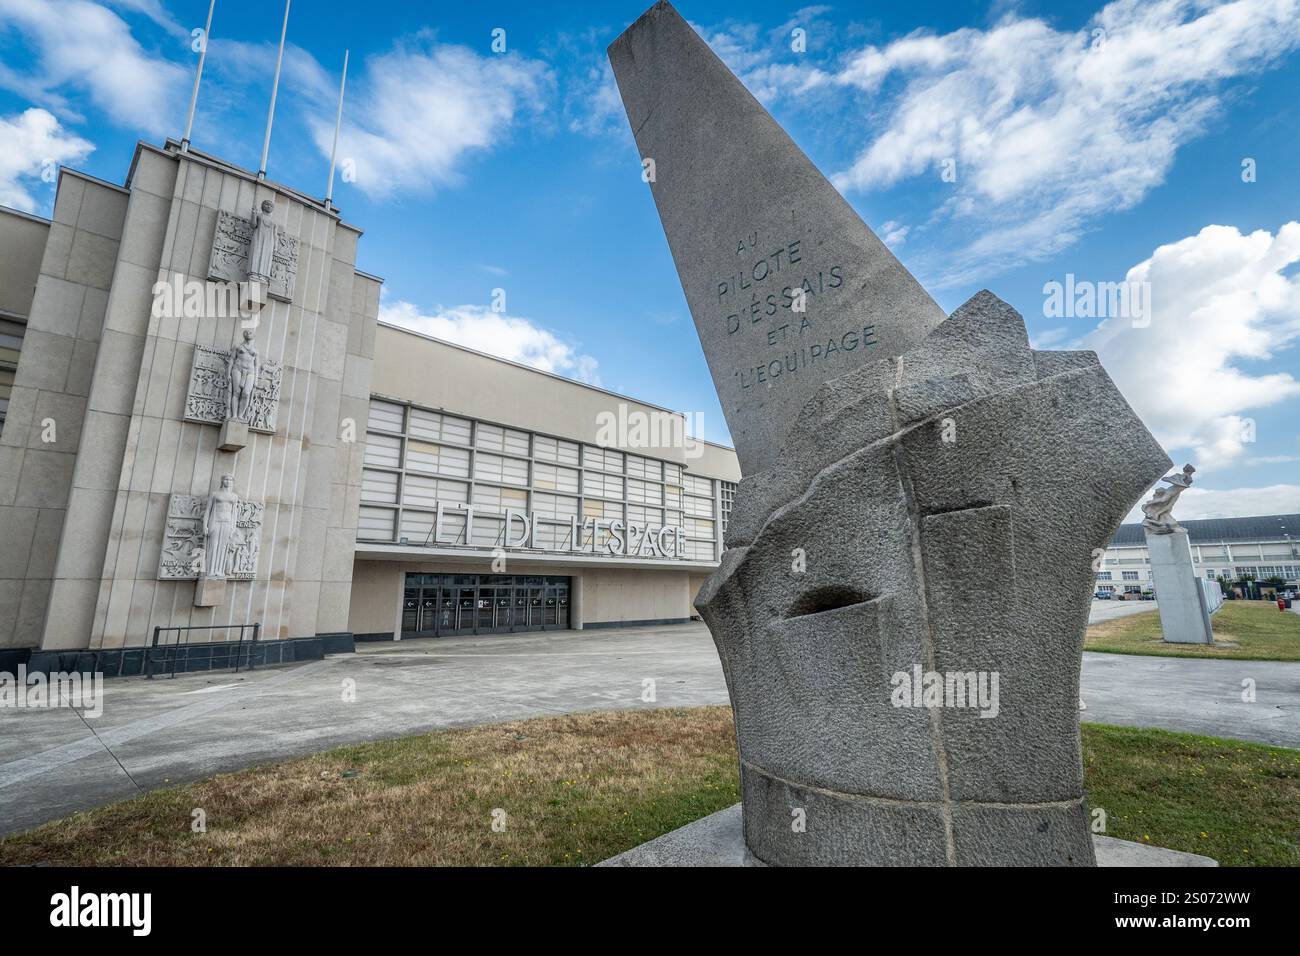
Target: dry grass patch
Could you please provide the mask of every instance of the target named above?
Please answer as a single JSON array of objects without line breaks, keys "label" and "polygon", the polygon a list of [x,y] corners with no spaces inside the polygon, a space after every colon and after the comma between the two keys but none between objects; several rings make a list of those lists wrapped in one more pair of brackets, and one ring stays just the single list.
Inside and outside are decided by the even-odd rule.
[{"label": "dry grass patch", "polygon": [[[738,801],[734,739],[729,707],[582,714],[516,722],[346,747],[311,757],[219,776],[199,783],[158,791],[109,807],[80,814],[0,842],[0,864],[123,865],[560,865],[596,862]],[[191,831],[194,809],[205,811],[207,833]],[[504,831],[493,831],[494,811],[504,811]]]},{"label": "dry grass patch", "polygon": [[1139,655],[1285,661],[1300,660],[1300,615],[1288,611],[1280,612],[1274,602],[1236,600],[1226,602],[1211,618],[1216,645],[1179,645],[1163,643],[1158,612],[1143,613],[1107,621],[1088,627],[1085,636],[1085,650]]},{"label": "dry grass patch", "polygon": [[[734,738],[729,707],[580,714],[518,722],[359,745],[160,791],[71,817],[0,842],[0,865],[44,863],[67,865],[580,865],[600,861],[739,801]],[[1227,865],[1300,865],[1300,751],[1152,730],[1083,725],[1084,773],[1090,806],[1106,809],[1109,835],[1212,856]],[[191,832],[192,810],[206,810],[207,833]],[[505,810],[505,831],[492,830],[493,810]]]}]

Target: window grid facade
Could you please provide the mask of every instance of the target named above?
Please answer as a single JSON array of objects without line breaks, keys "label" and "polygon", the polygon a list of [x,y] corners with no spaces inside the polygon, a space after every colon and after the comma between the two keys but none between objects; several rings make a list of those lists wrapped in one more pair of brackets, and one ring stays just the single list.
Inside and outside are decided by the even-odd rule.
[{"label": "window grid facade", "polygon": [[[358,540],[432,546],[437,504],[474,507],[472,541],[466,542],[466,514],[444,508],[439,546],[497,547],[519,532],[505,529],[505,509],[539,514],[535,543],[541,550],[568,550],[572,531],[570,519],[618,520],[644,528],[665,525],[682,529],[684,552],[679,559],[715,562],[719,554],[718,517],[723,514],[719,488],[729,484],[689,473],[680,465],[630,453],[570,441],[374,398],[368,419]],[[597,549],[603,549],[612,536],[607,527],[597,534]]]}]

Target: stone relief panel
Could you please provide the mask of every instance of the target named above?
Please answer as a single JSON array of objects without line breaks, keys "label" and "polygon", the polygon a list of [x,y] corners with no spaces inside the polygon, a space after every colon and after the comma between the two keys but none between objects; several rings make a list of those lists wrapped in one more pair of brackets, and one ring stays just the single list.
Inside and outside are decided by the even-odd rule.
[{"label": "stone relief panel", "polygon": [[191,422],[221,425],[233,418],[242,418],[252,431],[267,434],[275,433],[283,369],[279,363],[261,361],[249,401],[238,416],[231,416],[230,399],[232,384],[231,368],[234,354],[239,349],[223,350],[196,345],[194,352],[184,418]]},{"label": "stone relief panel", "polygon": [[[201,576],[220,577],[236,580],[251,580],[256,576],[260,547],[260,535],[265,504],[237,498],[226,488],[228,513],[223,514],[223,492],[215,492],[213,496],[172,495],[170,499],[158,572],[158,580],[198,580]],[[219,553],[209,556],[205,544],[212,544]],[[219,499],[213,508],[208,507],[213,498]]]},{"label": "stone relief panel", "polygon": [[[257,233],[262,229],[271,233],[265,244],[272,249],[267,291],[270,297],[290,303],[294,295],[298,262],[298,238],[287,235],[282,229],[271,224],[264,214],[254,211],[259,224],[225,211],[219,211],[208,272],[211,280],[240,283],[250,279],[249,262],[250,247]],[[263,247],[263,239],[259,236],[258,247]]]}]

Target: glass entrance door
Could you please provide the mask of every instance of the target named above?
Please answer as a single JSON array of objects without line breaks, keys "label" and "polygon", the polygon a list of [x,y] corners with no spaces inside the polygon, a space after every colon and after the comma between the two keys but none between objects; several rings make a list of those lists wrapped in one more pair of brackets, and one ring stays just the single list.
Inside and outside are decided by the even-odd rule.
[{"label": "glass entrance door", "polygon": [[438,589],[434,587],[407,587],[404,592],[402,616],[402,636],[417,637],[427,637],[436,636],[437,626]]},{"label": "glass entrance door", "polygon": [[550,576],[460,575],[411,573],[406,576],[401,615],[402,637],[440,637],[567,629],[570,622],[570,578]]}]

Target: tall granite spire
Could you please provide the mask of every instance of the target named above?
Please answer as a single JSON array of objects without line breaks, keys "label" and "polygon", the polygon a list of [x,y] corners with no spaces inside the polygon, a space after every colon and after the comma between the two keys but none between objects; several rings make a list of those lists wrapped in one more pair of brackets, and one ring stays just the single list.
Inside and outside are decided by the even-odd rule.
[{"label": "tall granite spire", "polygon": [[985,290],[947,317],[669,5],[660,2],[613,44],[610,54],[680,275],[745,472],[734,497],[722,560],[695,600],[717,646],[735,715],[746,847],[768,864],[1094,865],[1083,782],[1077,706],[1082,645],[1097,557],[1127,510],[1170,463],[1091,352],[1033,351],[1020,313]]},{"label": "tall granite spire", "polygon": [[668,2],[658,2],[610,46],[609,55],[653,194],[744,473],[765,469],[802,406],[820,384],[873,359],[892,357],[912,348],[946,315],[784,131]]}]

